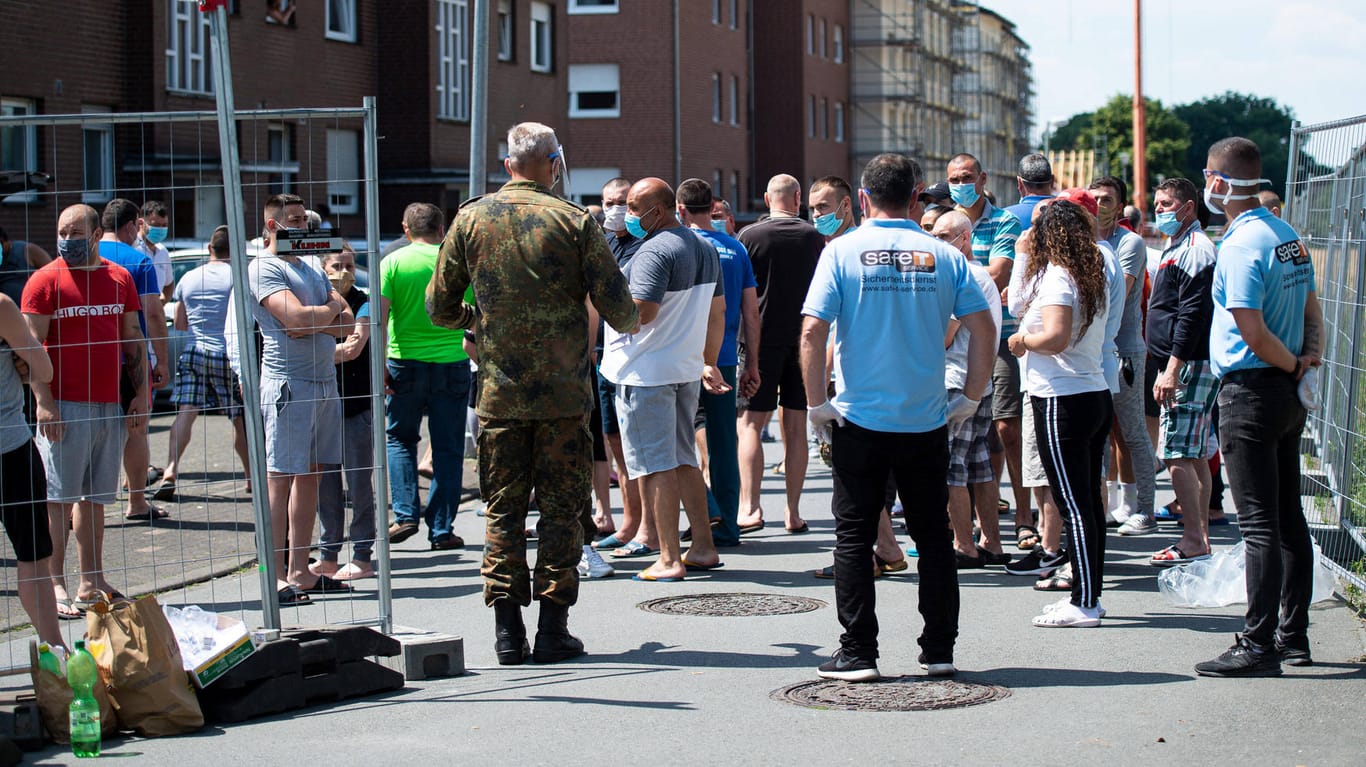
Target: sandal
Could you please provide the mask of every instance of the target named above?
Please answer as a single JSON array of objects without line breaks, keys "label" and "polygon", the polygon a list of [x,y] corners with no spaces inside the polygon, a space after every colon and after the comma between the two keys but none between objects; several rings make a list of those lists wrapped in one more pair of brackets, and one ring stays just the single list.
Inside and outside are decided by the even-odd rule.
[{"label": "sandal", "polygon": [[82,620],[85,616],[84,610],[75,606],[70,598],[56,600],[57,612],[58,619],[63,620]]},{"label": "sandal", "polygon": [[1017,548],[1022,551],[1028,551],[1032,550],[1041,543],[1041,536],[1036,526],[1028,525],[1017,525],[1015,531]]},{"label": "sandal", "polygon": [[352,591],[352,587],[343,582],[326,575],[319,575],[316,582],[311,586],[307,588],[295,586],[294,588],[298,589],[306,594],[321,593],[346,592]]},{"label": "sandal", "polygon": [[1208,553],[1197,556],[1188,556],[1177,545],[1173,544],[1154,554],[1149,561],[1150,565],[1156,567],[1168,567],[1186,564],[1195,561],[1209,559],[1212,555]]},{"label": "sandal", "polygon": [[123,515],[126,521],[150,521],[153,519],[164,519],[169,517],[169,513],[162,509],[149,503],[145,511],[136,513]]},{"label": "sandal", "polygon": [[632,558],[650,556],[659,553],[657,549],[653,549],[637,541],[631,541],[611,552],[610,556],[614,558]]},{"label": "sandal", "polygon": [[290,584],[279,589],[277,593],[280,606],[286,606],[310,604],[312,600],[308,593],[296,586]]},{"label": "sandal", "polygon": [[177,494],[177,486],[175,477],[162,480],[155,492],[151,494],[151,499],[157,501],[164,502],[168,502],[176,500]]},{"label": "sandal", "polygon": [[1072,570],[1070,564],[1065,564],[1048,574],[1038,579],[1034,585],[1034,590],[1043,591],[1072,591]]},{"label": "sandal", "polygon": [[613,533],[593,543],[592,547],[599,550],[623,548],[627,543],[620,540],[615,533]]}]

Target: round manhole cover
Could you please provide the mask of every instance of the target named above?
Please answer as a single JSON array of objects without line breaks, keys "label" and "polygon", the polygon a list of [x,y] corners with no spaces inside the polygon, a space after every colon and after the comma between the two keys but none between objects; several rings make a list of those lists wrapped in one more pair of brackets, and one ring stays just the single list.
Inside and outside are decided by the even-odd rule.
[{"label": "round manhole cover", "polygon": [[1001,700],[1011,695],[1006,687],[954,680],[930,679],[922,677],[887,677],[876,683],[851,683],[827,680],[808,681],[780,688],[769,695],[775,700],[809,708],[832,710],[897,712],[933,710],[964,707]]},{"label": "round manhole cover", "polygon": [[723,594],[689,595],[668,597],[651,600],[638,604],[640,609],[650,612],[672,615],[723,617],[766,616],[806,613],[825,607],[827,603],[817,599],[775,594],[727,593]]}]

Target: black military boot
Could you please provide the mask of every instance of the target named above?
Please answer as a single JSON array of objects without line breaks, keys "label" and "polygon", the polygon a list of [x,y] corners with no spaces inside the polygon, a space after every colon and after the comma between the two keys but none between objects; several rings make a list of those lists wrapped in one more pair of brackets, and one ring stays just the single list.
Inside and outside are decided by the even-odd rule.
[{"label": "black military boot", "polygon": [[541,600],[533,660],[537,663],[553,663],[577,657],[585,654],[583,642],[570,634],[567,625],[569,607],[555,604],[547,600]]},{"label": "black military boot", "polygon": [[522,617],[521,606],[510,600],[504,599],[495,602],[493,606],[495,614],[495,654],[500,665],[522,665],[531,654]]}]

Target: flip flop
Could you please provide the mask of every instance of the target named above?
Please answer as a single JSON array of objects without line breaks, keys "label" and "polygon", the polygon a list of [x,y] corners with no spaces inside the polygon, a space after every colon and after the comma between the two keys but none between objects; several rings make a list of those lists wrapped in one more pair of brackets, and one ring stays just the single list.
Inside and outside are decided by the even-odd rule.
[{"label": "flip flop", "polygon": [[593,543],[592,547],[599,550],[610,549],[617,549],[625,547],[627,542],[622,541],[613,533]]},{"label": "flip flop", "polygon": [[1156,567],[1168,567],[1185,564],[1200,560],[1208,559],[1212,556],[1208,553],[1203,555],[1192,557],[1186,555],[1177,545],[1173,544],[1163,549],[1152,556],[1149,561],[1150,565]]},{"label": "flip flop", "polygon": [[177,486],[175,478],[162,480],[156,491],[151,496],[152,500],[164,502],[169,502],[175,500],[177,495]]},{"label": "flip flop", "polygon": [[899,573],[909,570],[909,564],[905,558],[889,562],[875,555],[875,559],[882,573],[886,574]]},{"label": "flip flop", "polygon": [[684,558],[682,561],[687,571],[709,571],[718,569],[724,567],[724,562],[719,561],[713,564],[707,565],[694,563]]},{"label": "flip flop", "polygon": [[658,553],[659,549],[653,549],[645,545],[635,541],[631,541],[611,552],[610,556],[614,558],[632,558],[650,556]]},{"label": "flip flop", "polygon": [[1030,551],[1041,542],[1041,536],[1037,527],[1030,525],[1017,525],[1016,528],[1017,549],[1024,551]]},{"label": "flip flop", "polygon": [[809,532],[809,525],[804,521],[801,526],[797,528],[784,528],[788,534],[803,534]]},{"label": "flip flop", "polygon": [[1155,519],[1161,521],[1176,521],[1182,518],[1183,514],[1172,510],[1173,503],[1170,503],[1157,510],[1154,514]]},{"label": "flip flop", "polygon": [[685,579],[682,577],[663,577],[655,576],[645,572],[641,572],[633,575],[632,580],[646,582],[680,582]]},{"label": "flip flop", "polygon": [[[79,620],[84,619],[85,615],[84,610],[76,606],[71,599],[56,599],[58,620]],[[64,607],[68,612],[62,612]]]},{"label": "flip flop", "polygon": [[757,532],[764,529],[765,523],[761,520],[760,522],[747,525],[742,525],[738,528],[741,535]]},{"label": "flip flop", "polygon": [[127,521],[151,521],[153,518],[158,519],[164,519],[170,516],[168,512],[156,506],[149,504],[146,511],[134,514],[125,514],[123,518]]},{"label": "flip flop", "polygon": [[349,585],[343,582],[326,575],[319,575],[317,581],[311,587],[305,588],[294,586],[299,590],[309,594],[320,593],[349,592],[353,590]]},{"label": "flip flop", "polygon": [[288,606],[310,604],[312,600],[308,593],[296,586],[290,584],[279,589],[277,593],[280,606]]}]

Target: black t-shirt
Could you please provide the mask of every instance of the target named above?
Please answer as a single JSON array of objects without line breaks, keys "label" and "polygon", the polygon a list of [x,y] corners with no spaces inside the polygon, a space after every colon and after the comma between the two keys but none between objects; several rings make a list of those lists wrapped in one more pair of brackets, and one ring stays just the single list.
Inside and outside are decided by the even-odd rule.
[{"label": "black t-shirt", "polygon": [[740,232],[738,238],[748,251],[755,277],[761,323],[761,345],[766,346],[784,346],[798,344],[802,322],[801,309],[825,241],[813,225],[799,218],[791,217],[770,218],[747,227]]},{"label": "black t-shirt", "polygon": [[[337,366],[339,395],[342,399],[343,413],[346,418],[371,410],[370,350],[368,340],[359,356]],[[345,298],[353,313],[357,312],[368,300],[367,296],[357,288],[352,287]]]}]

